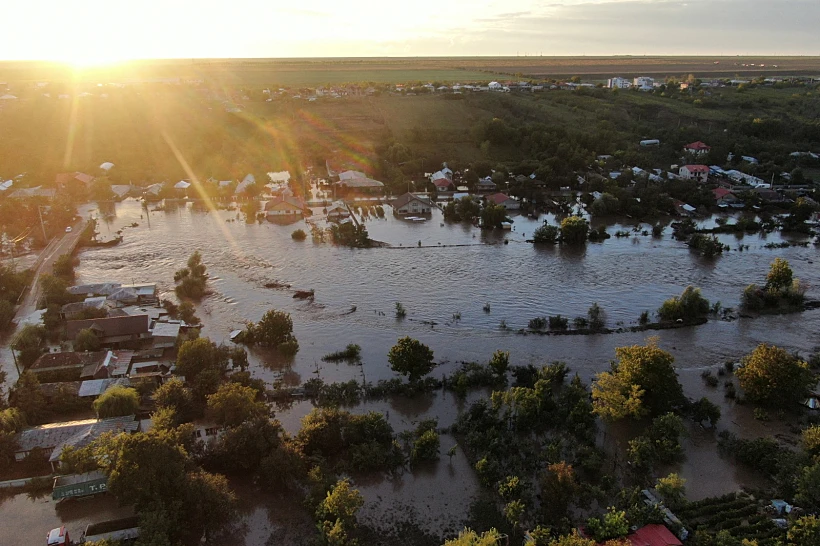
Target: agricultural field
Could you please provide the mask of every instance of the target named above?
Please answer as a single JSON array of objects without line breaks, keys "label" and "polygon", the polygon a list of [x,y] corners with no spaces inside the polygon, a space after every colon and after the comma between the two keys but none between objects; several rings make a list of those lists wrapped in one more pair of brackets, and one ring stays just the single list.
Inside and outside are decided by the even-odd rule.
[{"label": "agricultural field", "polygon": [[774,546],[785,538],[786,531],[776,526],[772,520],[777,517],[766,508],[766,502],[754,498],[746,494],[730,494],[720,497],[710,498],[688,504],[674,512],[696,538],[696,544],[708,544],[708,538],[721,534],[724,538],[727,535],[738,542],[744,539],[757,540],[758,546]]},{"label": "agricultural field", "polygon": [[577,75],[593,81],[602,81],[614,75],[629,76],[645,75],[679,77],[694,73],[699,77],[755,77],[761,75],[820,75],[820,57],[559,57],[444,57],[426,58],[206,59],[134,61],[116,65],[79,68],[64,64],[49,62],[0,62],[0,82],[49,81],[146,81],[175,78],[198,79],[229,86],[257,85],[314,86],[358,82],[384,83],[401,82],[454,82],[485,81],[495,78],[559,79]]}]

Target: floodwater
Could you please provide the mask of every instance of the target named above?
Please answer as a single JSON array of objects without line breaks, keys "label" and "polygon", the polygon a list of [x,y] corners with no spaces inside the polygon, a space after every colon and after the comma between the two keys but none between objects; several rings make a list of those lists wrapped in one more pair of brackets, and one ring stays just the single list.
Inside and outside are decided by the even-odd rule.
[{"label": "floodwater", "polygon": [[[391,246],[383,248],[351,249],[291,240],[291,232],[299,227],[309,231],[303,220],[284,227],[267,222],[247,224],[233,211],[200,212],[185,204],[148,213],[130,199],[113,207],[98,228],[108,238],[124,227],[124,241],[115,247],[84,250],[80,255],[78,282],[157,282],[163,295],[173,299],[173,276],[195,249],[201,251],[213,292],[197,307],[207,336],[219,343],[246,321],[257,321],[271,307],[290,312],[301,351],[290,361],[268,351],[253,349],[250,356],[254,376],[295,386],[317,375],[328,382],[352,379],[372,381],[394,377],[387,364],[387,352],[400,336],[409,335],[431,346],[440,365],[433,374],[451,374],[460,361],[487,360],[496,349],[510,350],[513,365],[564,360],[586,380],[607,367],[616,347],[643,342],[650,335],[658,335],[660,346],[673,354],[688,396],[703,396],[699,371],[742,356],[760,342],[774,343],[805,354],[820,344],[820,311],[731,321],[713,320],[700,327],[661,331],[588,336],[546,336],[517,334],[534,316],[582,316],[595,301],[605,310],[608,326],[635,325],[642,310],[655,311],[667,297],[678,294],[689,284],[701,287],[706,298],[736,308],[743,288],[751,282],[762,283],[774,257],[787,258],[798,277],[809,285],[809,297],[820,298],[820,272],[817,246],[765,249],[765,243],[785,240],[780,234],[718,237],[734,249],[715,260],[700,259],[666,229],[662,239],[640,234],[589,244],[584,248],[536,247],[524,241],[547,216],[537,220],[516,216],[512,232],[484,233],[470,225],[445,223],[437,210],[427,222],[410,222],[393,217],[365,220],[370,236]],[[367,522],[387,526],[411,514],[432,532],[445,533],[457,528],[479,486],[460,449],[451,461],[445,454],[455,440],[443,434],[440,462],[394,478],[357,483],[367,501],[361,517]],[[716,454],[714,438],[695,434],[686,441],[691,456],[680,471],[689,481],[689,495],[696,498],[735,489],[749,480]],[[452,424],[464,403],[443,392],[413,400],[397,399],[363,404],[352,411],[384,411],[397,431],[405,430],[421,419],[438,416],[441,426]],[[268,497],[249,492],[253,499],[242,520],[252,528],[257,520],[274,529]],[[322,363],[322,356],[352,343],[362,346],[362,365]],[[276,413],[286,429],[295,432],[312,405],[304,400]],[[734,430],[743,410],[727,406],[719,390],[706,395],[723,405],[725,426]],[[265,545],[265,532],[247,532],[246,545]],[[315,289],[314,302],[293,299],[296,290]],[[405,320],[395,319],[394,303],[401,302],[408,311]],[[633,224],[614,224],[607,230],[632,229]],[[291,288],[265,288],[270,283],[281,283]],[[750,247],[736,252],[739,243]]]}]

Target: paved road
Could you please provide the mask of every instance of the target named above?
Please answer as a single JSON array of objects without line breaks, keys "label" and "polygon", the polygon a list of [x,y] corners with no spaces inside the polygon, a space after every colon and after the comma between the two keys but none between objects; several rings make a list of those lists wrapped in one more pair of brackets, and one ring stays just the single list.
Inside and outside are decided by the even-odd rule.
[{"label": "paved road", "polygon": [[30,288],[27,292],[15,316],[15,323],[31,314],[37,309],[37,305],[40,295],[39,278],[43,273],[51,274],[56,260],[62,255],[73,251],[79,239],[86,224],[86,220],[82,219],[73,224],[71,233],[65,233],[51,240],[38,258],[35,273]]}]

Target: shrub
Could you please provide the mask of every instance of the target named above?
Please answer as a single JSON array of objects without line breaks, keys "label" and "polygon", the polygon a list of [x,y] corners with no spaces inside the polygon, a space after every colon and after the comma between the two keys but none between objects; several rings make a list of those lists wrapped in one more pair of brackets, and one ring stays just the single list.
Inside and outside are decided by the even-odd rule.
[{"label": "shrub", "polygon": [[532,330],[541,330],[545,329],[547,325],[547,321],[546,317],[535,317],[537,318],[530,319],[528,324],[528,328]]},{"label": "shrub", "polygon": [[563,318],[560,314],[555,316],[550,316],[548,320],[549,322],[549,330],[566,330],[568,327],[568,318],[564,317]]},{"label": "shrub", "polygon": [[545,224],[536,228],[533,234],[533,242],[537,244],[554,244],[558,241],[559,233],[559,228],[548,224]]},{"label": "shrub", "polygon": [[685,289],[681,295],[673,297],[665,301],[658,311],[660,318],[666,321],[675,321],[690,322],[706,316],[709,312],[710,306],[709,301],[704,298],[701,294],[700,289],[690,286]]},{"label": "shrub", "polygon": [[298,230],[293,231],[291,235],[292,239],[296,241],[302,241],[306,240],[307,236],[307,235],[305,231],[301,229],[296,229]]},{"label": "shrub", "polygon": [[361,348],[358,344],[348,344],[344,350],[335,352],[324,356],[321,360],[330,362],[358,360],[360,358]]}]

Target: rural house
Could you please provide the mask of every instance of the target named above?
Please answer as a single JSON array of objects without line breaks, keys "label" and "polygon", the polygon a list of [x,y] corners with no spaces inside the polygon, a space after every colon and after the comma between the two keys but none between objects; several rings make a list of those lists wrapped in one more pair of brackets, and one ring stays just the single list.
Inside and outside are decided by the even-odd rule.
[{"label": "rural house", "polygon": [[518,210],[520,207],[520,203],[516,200],[510,197],[503,193],[497,193],[491,195],[487,197],[487,201],[499,205],[503,206],[507,210]]},{"label": "rural house", "polygon": [[430,214],[433,204],[425,197],[421,197],[411,193],[406,193],[394,200],[392,203],[394,214],[401,215]]},{"label": "rural house", "polygon": [[296,197],[287,195],[272,199],[265,204],[266,217],[297,216],[301,217],[304,213],[305,205],[303,201]]},{"label": "rural house", "polygon": [[687,180],[696,180],[702,183],[706,183],[708,178],[709,171],[709,167],[705,165],[685,165],[680,167],[679,172],[680,177]]},{"label": "rural house", "polygon": [[689,154],[695,156],[700,156],[708,154],[711,149],[711,147],[704,143],[700,141],[696,141],[688,144],[684,146],[684,153]]},{"label": "rural house", "polygon": [[149,315],[136,315],[134,316],[127,316],[80,320],[71,320],[66,322],[66,337],[73,340],[82,329],[90,329],[95,333],[103,345],[133,344],[151,337]]}]

